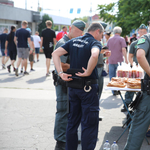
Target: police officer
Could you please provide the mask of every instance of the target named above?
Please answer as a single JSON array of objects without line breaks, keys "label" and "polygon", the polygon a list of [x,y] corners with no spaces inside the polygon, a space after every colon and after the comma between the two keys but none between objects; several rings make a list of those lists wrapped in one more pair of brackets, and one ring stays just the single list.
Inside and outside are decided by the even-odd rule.
[{"label": "police officer", "polygon": [[[100,99],[103,88],[103,75],[102,75],[104,68],[103,54],[100,54],[99,58],[98,59],[97,68],[98,74],[98,78],[99,92],[98,91],[99,99]],[[101,23],[104,29],[107,27],[107,24],[106,24],[102,22],[103,23]]]},{"label": "police officer", "polygon": [[[136,54],[137,44],[138,40],[134,41],[133,41],[130,46],[129,54],[128,59],[131,65],[132,66],[133,66],[133,62],[137,63],[135,64],[138,65],[138,62],[136,58]],[[128,108],[128,106],[131,102],[134,96],[134,92],[129,92],[128,90],[125,94],[125,102],[127,106]],[[139,37],[140,37],[145,34],[147,34],[147,27],[143,24],[141,24],[138,31],[139,35]],[[123,112],[127,111],[125,105],[121,110],[121,112]]]},{"label": "police officer", "polygon": [[[98,131],[99,115],[99,101],[97,91],[98,93],[98,87],[97,80],[98,76],[96,66],[98,59],[99,54],[102,47],[100,42],[104,30],[101,24],[97,23],[92,23],[88,29],[88,31],[85,35],[71,40],[61,47],[54,51],[52,55],[54,63],[59,75],[62,79],[66,81],[71,82],[75,79],[82,81],[86,81],[89,85],[85,84],[83,88],[75,88],[77,87],[71,88],[69,86],[69,99],[70,109],[68,117],[68,121],[66,137],[66,150],[77,150],[78,141],[77,132],[78,127],[81,121],[82,132],[82,136],[81,140],[82,144],[82,150],[94,150],[96,144]],[[64,73],[60,64],[61,62],[59,57],[68,53],[70,56],[70,68],[73,70],[78,69],[82,69],[84,73],[78,72],[74,75]],[[82,83],[77,82],[76,86],[80,85]],[[85,88],[89,88],[89,90]]]},{"label": "police officer", "polygon": [[130,131],[128,137],[127,142],[125,146],[124,150],[140,150],[141,146],[147,131],[148,127],[150,124],[150,91],[150,87],[149,83],[150,77],[150,34],[145,34],[138,40],[137,47],[137,51],[136,55],[138,62],[143,69],[146,73],[144,77],[144,81],[145,85],[141,87],[141,88],[143,92],[143,96],[137,108],[134,112],[134,114],[132,122]]},{"label": "police officer", "polygon": [[[67,87],[64,85],[62,84],[65,82],[60,82],[56,81],[57,83],[56,85],[55,83],[56,94],[57,100],[56,98],[57,103],[55,120],[54,133],[54,137],[57,142],[56,143],[55,150],[65,150],[66,136],[66,131],[68,119],[67,116]],[[69,33],[64,35],[63,38],[58,41],[55,47],[55,49],[56,49],[64,44],[71,39],[82,35],[85,27],[85,23],[84,22],[80,20],[75,20],[69,28]],[[70,66],[69,55],[63,55],[59,58],[61,59],[61,65],[64,73],[65,72],[70,68]],[[61,80],[60,78],[59,81]],[[57,74],[56,76],[58,76]]]}]

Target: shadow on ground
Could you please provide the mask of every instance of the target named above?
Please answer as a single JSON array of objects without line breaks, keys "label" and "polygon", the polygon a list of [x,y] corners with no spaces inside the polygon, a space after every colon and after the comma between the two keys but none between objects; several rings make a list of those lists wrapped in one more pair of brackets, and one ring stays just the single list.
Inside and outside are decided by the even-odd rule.
[{"label": "shadow on ground", "polygon": [[44,82],[46,80],[46,76],[44,76],[39,78],[33,79],[29,79],[31,80],[25,81],[29,84],[38,83]]},{"label": "shadow on ground", "polygon": [[112,96],[114,95],[108,97],[104,99],[101,99],[100,102],[100,107],[104,107],[102,108],[107,109],[119,108],[122,104],[123,103],[120,97],[118,96]]}]

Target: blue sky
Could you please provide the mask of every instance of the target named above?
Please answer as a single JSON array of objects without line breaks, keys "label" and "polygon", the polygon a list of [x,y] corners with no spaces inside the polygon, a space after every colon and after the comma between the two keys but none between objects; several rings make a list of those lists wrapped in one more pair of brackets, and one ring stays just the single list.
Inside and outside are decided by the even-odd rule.
[{"label": "blue sky", "polygon": [[[55,15],[62,16],[70,18],[80,17],[93,15],[97,13],[96,9],[98,4],[110,4],[108,3],[119,1],[117,0],[13,0],[14,2],[15,7],[23,8],[23,9],[25,8],[25,4],[27,4],[27,9],[36,11],[38,7],[38,3],[39,1],[39,6],[43,8],[43,12]],[[80,14],[77,14],[77,9],[80,8],[81,10]],[[69,13],[71,8],[73,8],[73,13],[71,14]],[[92,14],[90,11],[91,7],[92,9]]]}]

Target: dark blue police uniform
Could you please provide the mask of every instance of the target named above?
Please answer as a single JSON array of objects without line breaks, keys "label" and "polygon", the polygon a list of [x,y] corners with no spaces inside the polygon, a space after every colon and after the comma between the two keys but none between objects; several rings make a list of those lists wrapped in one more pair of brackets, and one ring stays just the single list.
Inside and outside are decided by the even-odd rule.
[{"label": "dark blue police uniform", "polygon": [[[70,108],[68,117],[68,121],[66,137],[66,150],[77,150],[78,142],[77,130],[80,123],[81,121],[82,135],[81,139],[82,145],[82,150],[94,150],[96,144],[98,132],[99,114],[99,109],[98,88],[98,84],[92,84],[91,86],[92,88],[90,92],[85,92],[84,89],[70,88],[69,89],[69,102]],[[94,38],[91,34],[87,33],[83,36],[79,37],[73,39],[62,46],[68,53],[70,56],[70,68],[73,69],[82,69],[82,67],[87,68],[88,63],[89,59],[91,56],[91,50],[93,47],[97,47],[101,50],[102,47],[100,42],[94,39]],[[98,79],[98,75],[96,67],[90,76],[86,77],[86,80],[94,79]]]}]

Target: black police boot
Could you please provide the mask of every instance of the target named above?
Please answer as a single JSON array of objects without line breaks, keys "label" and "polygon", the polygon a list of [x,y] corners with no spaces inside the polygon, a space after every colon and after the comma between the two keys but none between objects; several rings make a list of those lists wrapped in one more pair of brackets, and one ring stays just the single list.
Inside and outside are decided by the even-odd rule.
[{"label": "black police boot", "polygon": [[53,150],[65,150],[66,143],[64,142],[57,141],[56,144],[55,149]]},{"label": "black police boot", "polygon": [[[122,107],[121,112],[126,112],[127,110],[125,106],[123,106],[123,109]],[[128,106],[130,104],[126,104],[128,108]]]}]

